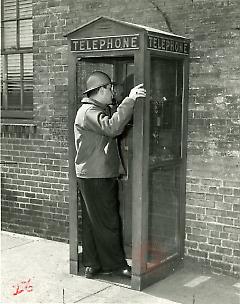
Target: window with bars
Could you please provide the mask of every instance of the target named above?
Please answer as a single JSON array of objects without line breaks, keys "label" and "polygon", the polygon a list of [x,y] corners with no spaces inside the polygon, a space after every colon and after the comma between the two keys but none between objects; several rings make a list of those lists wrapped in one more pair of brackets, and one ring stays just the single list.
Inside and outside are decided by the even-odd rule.
[{"label": "window with bars", "polygon": [[33,42],[32,23],[32,0],[1,0],[1,24],[2,28],[1,37],[1,112],[3,118],[32,118],[33,102],[33,55],[32,46]]}]

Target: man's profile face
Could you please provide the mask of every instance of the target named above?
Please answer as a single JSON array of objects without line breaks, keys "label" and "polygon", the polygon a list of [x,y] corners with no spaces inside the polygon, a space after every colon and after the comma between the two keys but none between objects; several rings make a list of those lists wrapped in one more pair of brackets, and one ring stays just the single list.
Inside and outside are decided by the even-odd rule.
[{"label": "man's profile face", "polygon": [[111,104],[112,102],[113,97],[114,95],[113,88],[112,84],[110,84],[106,85],[107,86],[101,88],[101,91],[103,95],[102,96],[103,103],[107,104]]}]

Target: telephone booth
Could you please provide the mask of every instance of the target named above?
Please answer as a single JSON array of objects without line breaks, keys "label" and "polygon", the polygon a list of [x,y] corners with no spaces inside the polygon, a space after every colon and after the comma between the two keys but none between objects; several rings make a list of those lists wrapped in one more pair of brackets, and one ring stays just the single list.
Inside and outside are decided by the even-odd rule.
[{"label": "telephone booth", "polygon": [[147,98],[138,98],[135,104],[133,118],[126,127],[124,132],[119,138],[119,147],[124,169],[119,178],[119,197],[123,226],[124,245],[127,257],[131,259],[132,267],[131,288],[140,290],[170,274],[183,259],[184,253],[186,157],[187,116],[188,88],[189,54],[190,44],[189,40],[181,36],[140,25],[116,20],[106,17],[100,17],[67,34],[69,46],[69,153],[69,198],[70,248],[70,272],[77,275],[79,270],[79,251],[78,236],[79,232],[77,187],[74,164],[75,152],[73,127],[76,113],[84,90],[86,78],[93,70],[101,70],[107,73],[116,83],[116,102],[120,103],[134,85],[142,83],[147,91]]}]

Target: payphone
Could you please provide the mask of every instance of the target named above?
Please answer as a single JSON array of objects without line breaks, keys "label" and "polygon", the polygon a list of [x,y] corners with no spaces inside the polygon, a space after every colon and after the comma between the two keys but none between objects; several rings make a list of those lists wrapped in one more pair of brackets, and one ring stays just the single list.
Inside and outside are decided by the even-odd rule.
[{"label": "payphone", "polygon": [[131,288],[140,290],[164,277],[182,261],[184,253],[186,150],[187,108],[188,94],[188,69],[190,41],[186,38],[144,26],[116,20],[106,17],[100,17],[67,34],[69,45],[69,179],[70,256],[70,273],[78,274],[79,265],[78,254],[78,222],[77,191],[74,161],[75,154],[73,126],[78,104],[85,89],[86,78],[95,70],[101,70],[108,74],[115,83],[116,103],[120,103],[135,84],[143,83],[147,93],[147,98],[138,99],[135,104],[133,117],[119,139],[119,148],[124,168],[119,179],[119,197],[123,222],[124,247],[128,258],[132,259],[132,271]]}]

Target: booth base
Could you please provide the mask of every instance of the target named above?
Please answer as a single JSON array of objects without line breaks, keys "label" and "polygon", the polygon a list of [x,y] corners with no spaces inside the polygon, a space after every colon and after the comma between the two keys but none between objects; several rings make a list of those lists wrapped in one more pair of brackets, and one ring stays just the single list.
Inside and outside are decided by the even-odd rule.
[{"label": "booth base", "polygon": [[[131,286],[131,279],[129,278],[113,274],[98,274],[94,276],[93,280],[96,280],[104,282],[113,284],[118,285],[122,287],[129,288],[130,290]],[[78,271],[77,275],[84,277],[85,275],[85,268],[82,264],[81,262],[82,260],[81,253],[79,253],[78,257],[79,255]],[[131,261],[129,260],[126,261],[131,265]]]},{"label": "booth base", "polygon": [[[123,287],[131,289],[131,279],[116,275],[112,274],[98,274],[94,276],[93,280],[96,280],[104,282],[109,283]],[[84,277],[85,273],[85,269],[83,265],[81,264],[80,263],[79,268],[78,275]]]}]

